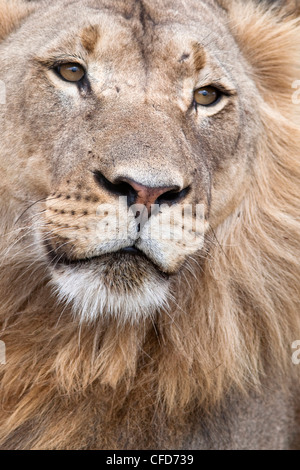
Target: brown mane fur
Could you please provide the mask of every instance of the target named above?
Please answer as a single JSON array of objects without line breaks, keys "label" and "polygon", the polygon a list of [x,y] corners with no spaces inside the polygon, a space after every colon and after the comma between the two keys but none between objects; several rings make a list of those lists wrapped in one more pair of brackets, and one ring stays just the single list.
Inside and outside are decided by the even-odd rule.
[{"label": "brown mane fur", "polygon": [[[32,263],[32,257],[20,252],[16,241],[22,232],[14,234],[12,221],[19,212],[13,203],[2,204],[1,223],[8,235],[1,237],[0,316],[2,327],[1,338],[7,345],[7,366],[2,366],[1,381],[0,441],[4,448],[107,448],[134,447],[142,433],[145,449],[153,444],[153,439],[162,446],[162,433],[169,429],[175,446],[190,414],[198,406],[208,414],[232,390],[244,394],[252,390],[259,391],[266,376],[288,377],[292,375],[291,342],[300,338],[299,301],[300,270],[299,170],[300,128],[296,124],[300,107],[292,104],[292,83],[299,74],[300,22],[291,15],[283,19],[271,10],[238,1],[229,13],[231,29],[251,69],[255,81],[262,95],[260,117],[263,127],[249,188],[239,208],[214,230],[209,254],[201,269],[191,260],[191,276],[177,278],[173,285],[176,298],[171,315],[165,312],[136,326],[100,321],[92,326],[78,326],[56,302],[47,283],[45,266]],[[99,431],[98,443],[90,440],[92,426]],[[93,416],[95,408],[100,419],[95,423]],[[185,295],[186,288],[193,293],[188,299]],[[127,433],[129,418],[131,430]]]}]

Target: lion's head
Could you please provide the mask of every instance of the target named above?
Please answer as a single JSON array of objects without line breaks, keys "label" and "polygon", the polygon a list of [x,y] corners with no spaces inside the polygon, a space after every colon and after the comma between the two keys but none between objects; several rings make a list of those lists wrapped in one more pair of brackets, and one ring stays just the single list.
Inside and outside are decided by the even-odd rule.
[{"label": "lion's head", "polygon": [[[1,295],[4,324],[16,324],[14,342],[18,331],[34,333],[37,350],[51,342],[51,358],[40,357],[41,374],[54,367],[58,384],[70,394],[98,383],[115,387],[140,379],[151,389],[151,400],[162,400],[171,411],[192,401],[214,403],[232,386],[245,391],[246,384],[259,385],[262,372],[271,366],[273,354],[280,355],[280,365],[286,362],[289,333],[299,327],[295,312],[297,285],[299,281],[299,224],[296,220],[299,178],[298,153],[300,134],[296,122],[297,107],[292,102],[292,83],[297,77],[299,26],[291,6],[258,4],[254,1],[155,1],[65,0],[33,2],[0,0],[0,79],[5,86],[5,104],[0,105],[0,148],[2,249]],[[82,349],[77,350],[79,325]],[[21,351],[14,353],[17,365]],[[14,383],[8,371],[7,384]]]},{"label": "lion's head", "polygon": [[[69,2],[63,9],[58,1],[49,9],[38,10],[39,21],[33,32],[15,48],[8,46],[2,61],[2,77],[7,86],[5,161],[17,169],[26,164],[25,172],[13,171],[12,196],[20,193],[25,207],[33,201],[43,200],[29,208],[19,220],[20,224],[33,223],[33,235],[39,259],[44,259],[60,297],[73,301],[75,314],[86,320],[109,314],[127,320],[144,317],[167,305],[170,292],[181,288],[175,280],[195,263],[199,263],[209,250],[210,226],[215,228],[237,209],[249,184],[249,177],[257,149],[261,125],[257,110],[261,98],[250,76],[249,68],[227,27],[225,13],[214,4],[202,5],[201,24],[195,12],[196,4],[192,1],[187,10],[180,12],[176,3],[166,5],[163,10],[155,2],[144,9],[139,5],[91,2],[81,5],[82,15],[77,15],[77,2]],[[183,210],[188,204],[192,207],[194,220],[197,205],[203,208],[205,243],[202,247],[202,230],[196,233],[193,241],[177,233]],[[133,204],[142,204],[150,214],[151,204],[156,204],[159,210],[141,224],[140,217],[126,209]],[[163,235],[165,210],[175,220],[169,237]],[[34,14],[26,23],[27,28],[37,21]]]}]

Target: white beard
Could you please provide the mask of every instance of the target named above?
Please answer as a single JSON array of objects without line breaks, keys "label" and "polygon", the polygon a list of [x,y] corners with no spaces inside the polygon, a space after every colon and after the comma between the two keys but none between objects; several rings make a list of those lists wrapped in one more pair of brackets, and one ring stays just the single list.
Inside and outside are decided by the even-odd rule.
[{"label": "white beard", "polygon": [[115,318],[121,323],[135,323],[154,315],[159,309],[168,309],[168,300],[171,296],[169,289],[169,282],[154,272],[153,267],[146,276],[143,271],[143,276],[138,285],[133,284],[129,285],[122,281],[122,272],[119,276],[119,279],[115,279],[117,287],[107,285],[105,282],[105,266],[100,265],[97,270],[89,266],[56,268],[53,273],[52,282],[56,294],[60,302],[71,305],[74,317],[79,317],[81,323],[91,323],[100,317],[105,318]]}]

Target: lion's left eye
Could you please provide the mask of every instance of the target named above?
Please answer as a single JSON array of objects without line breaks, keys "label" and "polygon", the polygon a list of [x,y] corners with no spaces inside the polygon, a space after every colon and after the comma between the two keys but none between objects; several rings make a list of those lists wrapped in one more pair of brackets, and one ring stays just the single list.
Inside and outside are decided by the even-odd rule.
[{"label": "lion's left eye", "polygon": [[67,63],[65,64],[59,65],[56,69],[57,73],[65,80],[71,82],[78,82],[84,78],[85,74],[86,73],[84,68],[80,64],[72,63]]},{"label": "lion's left eye", "polygon": [[210,86],[205,87],[199,88],[194,91],[194,101],[195,105],[208,106],[212,105],[218,101],[221,95],[221,93],[217,88]]}]

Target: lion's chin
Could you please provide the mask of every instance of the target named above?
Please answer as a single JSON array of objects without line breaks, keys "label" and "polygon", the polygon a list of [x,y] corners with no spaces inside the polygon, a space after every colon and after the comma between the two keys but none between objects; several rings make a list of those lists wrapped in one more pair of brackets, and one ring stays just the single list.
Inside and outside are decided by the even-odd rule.
[{"label": "lion's chin", "polygon": [[70,305],[74,315],[81,323],[90,323],[100,318],[113,318],[122,323],[134,323],[155,315],[159,310],[167,308],[169,295],[169,281],[168,276],[157,269],[146,257],[124,253],[122,254],[111,254],[72,264],[58,264],[52,271],[52,283],[59,301]]}]

